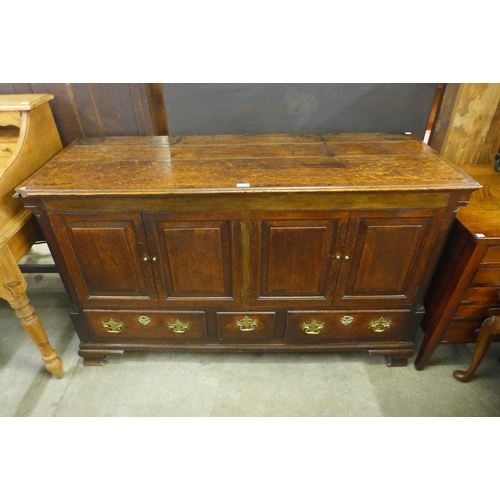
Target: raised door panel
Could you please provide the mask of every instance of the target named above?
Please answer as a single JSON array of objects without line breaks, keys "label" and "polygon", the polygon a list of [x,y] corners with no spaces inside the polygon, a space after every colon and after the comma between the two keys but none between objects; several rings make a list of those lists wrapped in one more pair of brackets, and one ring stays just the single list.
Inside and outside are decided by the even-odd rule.
[{"label": "raised door panel", "polygon": [[144,217],[147,229],[148,239],[152,254],[154,272],[157,283],[160,302],[165,305],[182,303],[185,307],[191,305],[197,308],[202,301],[204,307],[227,305],[239,305],[241,301],[241,238],[240,223],[232,218],[230,214],[218,214],[211,218],[205,214],[168,214],[146,213]]},{"label": "raised door panel", "polygon": [[387,307],[408,306],[412,304],[434,244],[434,236],[439,221],[434,218],[434,212],[430,210],[418,212],[387,212],[358,214],[352,213],[337,288],[335,294],[335,304],[352,307],[368,306]]},{"label": "raised door panel", "polygon": [[82,304],[87,307],[120,306],[148,306],[157,304],[155,285],[150,264],[147,259],[148,251],[141,216],[131,214],[93,215],[63,214],[53,220],[59,243],[79,298]]},{"label": "raised door panel", "polygon": [[252,214],[253,225],[251,243],[250,301],[252,305],[271,306],[287,305],[287,307],[299,305],[316,304],[328,305],[332,301],[333,288],[340,261],[334,257],[340,254],[347,226],[347,218],[333,212],[291,212],[289,213],[266,213]]}]

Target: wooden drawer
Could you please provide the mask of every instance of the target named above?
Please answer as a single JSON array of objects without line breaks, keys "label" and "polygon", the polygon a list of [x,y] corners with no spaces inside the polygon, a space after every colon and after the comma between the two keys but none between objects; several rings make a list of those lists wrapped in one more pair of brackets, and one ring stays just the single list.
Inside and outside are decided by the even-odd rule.
[{"label": "wooden drawer", "polygon": [[471,343],[476,341],[478,332],[484,318],[480,319],[463,321],[458,320],[451,322],[448,328],[442,338],[440,342],[459,343]]},{"label": "wooden drawer", "polygon": [[400,339],[408,325],[411,315],[409,311],[393,310],[380,310],[376,311],[348,311],[332,312],[316,311],[308,312],[300,311],[287,313],[286,339],[297,342],[312,343],[346,342],[392,340]]},{"label": "wooden drawer", "polygon": [[487,311],[493,307],[495,307],[495,304],[485,304],[481,305],[461,305],[456,312],[453,319],[460,318],[471,318],[485,319],[488,315]]},{"label": "wooden drawer", "polygon": [[472,285],[476,285],[493,286],[500,287],[500,268],[489,268],[485,267],[483,268],[479,268],[476,273],[472,281]]},{"label": "wooden drawer", "polygon": [[84,314],[94,337],[98,339],[122,341],[127,340],[164,340],[181,342],[205,341],[207,337],[205,312],[149,311],[124,311],[110,310],[90,311],[86,310]]},{"label": "wooden drawer", "polygon": [[270,341],[274,339],[275,312],[266,313],[246,312],[241,313],[217,312],[217,332],[219,341],[232,342],[239,342],[243,343],[254,342]]},{"label": "wooden drawer", "polygon": [[499,264],[500,266],[500,246],[491,246],[487,251],[482,261],[483,264]]},{"label": "wooden drawer", "polygon": [[0,129],[0,157],[4,157],[7,158],[11,156],[15,150],[19,139],[17,134],[13,131],[7,129],[3,134]]},{"label": "wooden drawer", "polygon": [[466,292],[463,298],[462,302],[465,303],[469,302],[480,303],[494,303],[496,302],[500,304],[500,287],[470,287]]}]

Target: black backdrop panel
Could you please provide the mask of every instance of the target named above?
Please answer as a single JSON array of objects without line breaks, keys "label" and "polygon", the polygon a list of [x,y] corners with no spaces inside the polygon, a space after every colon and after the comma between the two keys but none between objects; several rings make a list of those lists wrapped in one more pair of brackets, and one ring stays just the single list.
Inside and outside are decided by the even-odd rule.
[{"label": "black backdrop panel", "polygon": [[412,84],[376,83],[329,84],[265,83],[238,84],[226,83],[164,83],[163,90],[170,135],[211,134],[307,133],[350,132],[410,132],[423,139],[437,84],[425,83]]}]

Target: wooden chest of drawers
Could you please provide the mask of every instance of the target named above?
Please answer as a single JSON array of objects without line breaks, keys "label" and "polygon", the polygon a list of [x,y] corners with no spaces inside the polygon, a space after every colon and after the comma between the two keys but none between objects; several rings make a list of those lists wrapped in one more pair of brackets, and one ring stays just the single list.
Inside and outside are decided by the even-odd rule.
[{"label": "wooden chest of drawers", "polygon": [[476,341],[479,329],[491,310],[500,308],[500,174],[494,170],[492,165],[463,166],[463,170],[475,178],[483,185],[482,189],[473,193],[469,205],[460,210],[452,226],[451,231],[436,272],[425,299],[426,314],[422,323],[425,337],[415,363],[416,369],[424,369],[439,343],[471,343]]},{"label": "wooden chest of drawers", "polygon": [[404,364],[413,353],[414,337],[423,313],[422,300],[458,205],[464,205],[478,184],[418,140],[406,135],[366,134],[331,134],[323,135],[204,136],[92,139],[75,142],[17,189],[27,207],[36,213],[74,306],[71,315],[80,339],[80,353],[86,364],[102,363],[104,355],[133,350],[242,350],[275,351],[363,350],[388,356],[388,365]]}]

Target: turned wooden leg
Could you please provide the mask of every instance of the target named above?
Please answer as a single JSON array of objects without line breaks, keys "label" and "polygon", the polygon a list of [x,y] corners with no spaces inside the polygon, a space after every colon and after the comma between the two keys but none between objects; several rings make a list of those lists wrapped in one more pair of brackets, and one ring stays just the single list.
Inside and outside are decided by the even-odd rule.
[{"label": "turned wooden leg", "polygon": [[472,377],[483,359],[485,354],[495,335],[500,335],[500,316],[490,316],[482,324],[474,350],[473,359],[470,366],[467,371],[456,370],[453,374],[454,378],[462,382],[468,382]]},{"label": "turned wooden leg", "polygon": [[17,317],[21,320],[21,324],[37,347],[42,354],[42,358],[48,371],[60,379],[64,377],[63,365],[55,350],[51,346],[43,327],[30,302],[26,292],[27,286],[26,282],[7,245],[0,248],[0,297],[6,300],[14,310]]}]

